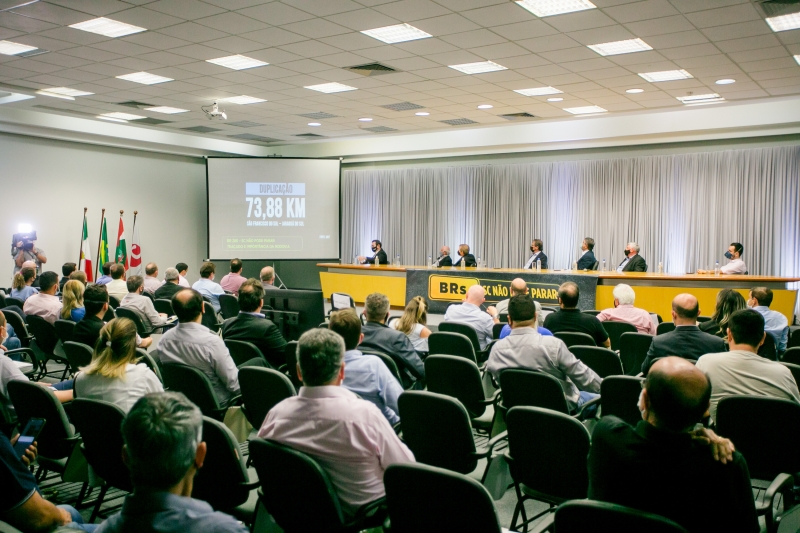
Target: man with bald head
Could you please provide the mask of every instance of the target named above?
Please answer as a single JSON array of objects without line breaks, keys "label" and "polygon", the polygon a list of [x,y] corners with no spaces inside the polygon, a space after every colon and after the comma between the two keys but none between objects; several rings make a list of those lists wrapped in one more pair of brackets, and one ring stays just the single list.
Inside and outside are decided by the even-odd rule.
[{"label": "man with bald head", "polygon": [[450,246],[442,246],[440,249],[440,255],[434,263],[435,267],[451,267],[453,263],[452,264],[452,259],[450,256]]},{"label": "man with bald head", "polygon": [[275,271],[273,267],[269,266],[266,266],[260,270],[260,276],[262,287],[266,290],[278,289],[281,288],[274,285],[275,277]]},{"label": "man with bald head", "polygon": [[444,317],[444,321],[450,321],[464,323],[473,327],[477,333],[481,350],[485,350],[488,343],[493,340],[493,326],[499,322],[497,309],[493,306],[489,306],[485,312],[479,307],[485,302],[485,291],[483,287],[479,285],[473,285],[468,289],[462,304],[448,307]]},{"label": "man with bald head", "polygon": [[665,334],[655,336],[652,342],[642,366],[642,371],[646,376],[650,367],[656,359],[671,356],[677,356],[690,360],[695,361],[705,354],[726,351],[724,340],[716,336],[701,331],[697,325],[697,318],[700,313],[699,303],[696,297],[686,292],[678,295],[673,299],[671,313],[675,326],[675,330]]},{"label": "man with bald head", "polygon": [[704,429],[693,431],[708,410],[711,396],[712,383],[703,372],[688,361],[678,357],[668,357],[655,362],[644,382],[638,406],[643,418],[634,428],[615,416],[604,416],[594,428],[588,460],[589,482],[588,498],[621,505],[664,516],[676,522],[691,532],[730,531],[753,533],[760,531],[746,462],[742,455],[734,451],[731,443]]},{"label": "man with bald head", "polygon": [[529,290],[525,281],[521,278],[516,278],[511,281],[509,288],[510,297],[497,303],[495,307],[499,313],[507,313],[510,300],[511,297],[521,294],[528,294]]},{"label": "man with bald head", "polygon": [[606,331],[601,322],[594,316],[582,312],[578,307],[580,294],[579,287],[573,282],[565,282],[558,287],[558,298],[561,309],[557,312],[551,313],[545,318],[544,327],[553,333],[564,332],[579,332],[591,335],[597,346],[610,348],[610,340]]}]

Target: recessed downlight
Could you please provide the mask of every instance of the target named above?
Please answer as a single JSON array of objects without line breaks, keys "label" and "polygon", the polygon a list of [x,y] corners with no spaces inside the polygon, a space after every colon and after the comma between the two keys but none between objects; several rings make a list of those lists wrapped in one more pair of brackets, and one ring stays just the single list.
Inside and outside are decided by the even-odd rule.
[{"label": "recessed downlight", "polygon": [[428,116],[431,114],[428,112],[424,112],[425,111],[421,112],[416,112],[415,115],[418,116]]},{"label": "recessed downlight", "polygon": [[484,61],[482,62],[478,62],[454,65],[449,65],[449,68],[457,70],[463,73],[472,75],[475,74],[480,74],[506,70],[508,68],[491,61]]},{"label": "recessed downlight", "polygon": [[9,55],[16,55],[37,50],[37,47],[33,46],[26,45],[9,41],[2,40],[0,43],[0,54]]},{"label": "recessed downlight", "polygon": [[563,101],[563,98],[559,97],[554,97],[546,99],[549,102],[558,102]]},{"label": "recessed downlight", "polygon": [[317,122],[311,122],[307,124],[309,125],[307,126],[317,127],[321,126],[321,123]]},{"label": "recessed downlight", "polygon": [[115,38],[142,32],[147,30],[144,28],[103,17],[101,17],[68,26],[80,30],[101,35],[108,37]]},{"label": "recessed downlight", "polygon": [[634,88],[626,90],[626,93],[631,94],[636,94],[644,92],[644,89],[638,88]]},{"label": "recessed downlight", "polygon": [[432,35],[411,25],[407,23],[360,31],[360,32],[388,44],[393,44],[432,37]]},{"label": "recessed downlight", "polygon": [[148,85],[163,83],[173,81],[173,79],[145,72],[138,72],[119,76],[116,76],[116,78],[138,83]]},{"label": "recessed downlight", "polygon": [[493,108],[493,105],[487,104],[482,104],[477,106],[478,109],[484,110]]},{"label": "recessed downlight", "polygon": [[365,122],[370,122],[374,119],[367,117],[363,117],[358,119],[360,120],[358,121]]},{"label": "recessed downlight", "polygon": [[715,82],[715,83],[719,85],[724,85],[731,84],[735,83],[736,80],[732,79],[720,79]]},{"label": "recessed downlight", "polygon": [[207,62],[235,70],[243,70],[267,65],[269,63],[238,54],[236,55],[228,56],[206,60]]},{"label": "recessed downlight", "polygon": [[328,94],[340,92],[344,92],[348,91],[357,90],[356,87],[349,86],[336,82],[331,82],[329,83],[320,84],[309,86],[305,86],[304,88]]}]

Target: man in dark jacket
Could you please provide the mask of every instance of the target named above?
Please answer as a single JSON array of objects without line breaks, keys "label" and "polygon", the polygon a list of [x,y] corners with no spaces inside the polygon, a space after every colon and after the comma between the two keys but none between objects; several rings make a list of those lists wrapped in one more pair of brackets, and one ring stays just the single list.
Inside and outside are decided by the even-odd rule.
[{"label": "man in dark jacket", "polygon": [[285,356],[285,347],[287,343],[283,337],[278,327],[261,312],[265,292],[260,280],[249,278],[239,288],[239,295],[238,299],[240,311],[237,317],[229,319],[223,324],[222,331],[223,339],[250,342],[257,346],[269,363],[276,368],[286,363]]},{"label": "man in dark jacket", "polygon": [[179,283],[179,273],[177,269],[173,268],[168,268],[165,272],[165,282],[155,291],[154,296],[155,299],[164,299],[171,300],[175,294],[184,288]]}]

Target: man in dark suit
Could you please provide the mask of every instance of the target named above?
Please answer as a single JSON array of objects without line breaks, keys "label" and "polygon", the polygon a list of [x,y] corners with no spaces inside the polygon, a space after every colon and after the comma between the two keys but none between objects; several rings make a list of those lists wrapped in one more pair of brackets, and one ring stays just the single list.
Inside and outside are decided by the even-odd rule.
[{"label": "man in dark suit", "polygon": [[453,266],[452,259],[450,256],[450,248],[447,246],[442,246],[440,249],[440,255],[434,264],[440,268],[445,267],[449,267]]},{"label": "man in dark suit", "polygon": [[581,249],[583,252],[577,263],[578,270],[592,270],[596,261],[595,255],[593,254],[593,250],[595,242],[593,238],[587,236],[582,242]]},{"label": "man in dark suit", "polygon": [[286,363],[285,354],[285,347],[287,343],[276,325],[261,313],[265,291],[260,281],[252,278],[246,281],[240,286],[238,299],[240,311],[238,315],[225,321],[222,328],[222,337],[226,340],[235,340],[249,342],[257,346],[269,363],[276,368]]},{"label": "man in dark suit", "polygon": [[597,346],[610,348],[610,339],[601,322],[594,316],[582,312],[578,307],[580,291],[578,286],[573,282],[565,282],[560,285],[558,291],[560,311],[548,314],[544,322],[544,328],[554,333],[565,332],[576,332],[588,334],[593,338]]},{"label": "man in dark suit", "polygon": [[463,266],[468,267],[476,267],[477,263],[474,255],[470,254],[470,249],[469,245],[465,244],[460,244],[458,250],[459,259],[452,265],[457,268],[461,267],[463,261]]},{"label": "man in dark suit", "polygon": [[364,256],[358,256],[358,261],[363,264],[375,264],[376,258],[379,260],[379,264],[384,265],[388,264],[388,258],[386,252],[382,249],[382,245],[381,241],[377,240],[373,240],[371,243],[371,250],[373,251],[374,255],[368,258]]},{"label": "man in dark suit", "polygon": [[178,292],[185,287],[179,286],[179,273],[177,269],[173,268],[167,268],[165,274],[165,283],[155,290],[154,297],[156,299],[165,299],[170,300]]},{"label": "man in dark suit", "polygon": [[533,269],[535,266],[537,261],[541,261],[541,269],[548,269],[548,258],[543,252],[543,242],[539,239],[534,239],[531,244],[530,248],[532,255],[523,267],[525,269]]},{"label": "man in dark suit", "polygon": [[715,353],[728,351],[722,338],[701,331],[695,323],[700,313],[698,299],[692,295],[684,293],[676,296],[672,302],[672,317],[676,328],[671,332],[654,337],[642,366],[642,371],[645,376],[655,359],[671,356],[678,356],[690,360],[695,361],[707,353]]},{"label": "man in dark suit", "polygon": [[645,259],[638,254],[640,247],[635,242],[631,242],[626,245],[625,250],[626,259],[621,262],[617,269],[618,272],[647,272],[647,265]]}]

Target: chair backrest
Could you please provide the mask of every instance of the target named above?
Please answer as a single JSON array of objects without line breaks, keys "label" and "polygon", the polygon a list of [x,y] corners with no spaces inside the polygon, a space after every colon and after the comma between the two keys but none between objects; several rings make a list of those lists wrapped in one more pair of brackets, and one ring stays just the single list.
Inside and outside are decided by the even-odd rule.
[{"label": "chair backrest", "polygon": [[190,366],[172,363],[163,364],[161,369],[165,388],[185,394],[187,398],[197,406],[205,416],[214,416],[214,411],[220,408],[220,406],[208,377],[198,369]]},{"label": "chair backrest", "polygon": [[58,343],[59,339],[54,326],[41,317],[34,315],[26,315],[26,321],[30,332],[35,338],[36,346],[45,354],[49,357],[53,357],[53,351]]},{"label": "chair backrest", "polygon": [[166,299],[155,299],[154,304],[155,310],[159,313],[163,313],[169,316],[173,316],[175,314],[170,300]]},{"label": "chair backrest", "polygon": [[202,467],[194,478],[192,497],[197,499],[204,500],[217,510],[230,510],[246,502],[250,492],[247,486],[249,478],[245,464],[239,453],[238,443],[231,431],[222,423],[208,417],[203,417],[203,439],[207,447],[207,453]]},{"label": "chair backrest", "polygon": [[599,310],[583,310],[582,312],[596,317],[598,315],[603,311]]},{"label": "chair backrest", "polygon": [[235,317],[237,316],[240,310],[237,297],[230,294],[223,294],[219,296],[220,313],[224,320]]},{"label": "chair backrest", "polygon": [[295,389],[299,389],[303,385],[297,376],[297,372],[296,368],[297,364],[297,356],[296,356],[298,341],[289,341],[285,348],[286,368],[286,372]]},{"label": "chair backrest", "polygon": [[783,356],[781,360],[784,362],[793,364],[800,365],[800,347],[792,347],[787,349]]},{"label": "chair backrest", "polygon": [[18,298],[12,297],[5,297],[5,306],[18,306],[21,310],[24,306],[24,301]]},{"label": "chair backrest", "polygon": [[800,365],[794,364],[783,361],[780,363],[789,368],[795,380],[796,384],[800,384]]},{"label": "chair backrest", "polygon": [[558,502],[573,499],[585,499],[588,492],[588,477],[587,458],[590,446],[590,436],[588,430],[576,419],[568,415],[543,408],[533,407],[513,407],[506,416],[509,446],[507,456],[511,475],[515,481],[546,496],[547,500]]},{"label": "chair backrest", "polygon": [[74,330],[76,323],[70,320],[59,319],[55,321],[54,328],[55,326],[56,334],[63,344],[64,343],[71,340]]},{"label": "chair backrest", "polygon": [[136,348],[138,358],[138,362],[146,365],[156,376],[163,385],[164,381],[159,362],[143,348]]},{"label": "chair backrest", "polygon": [[635,376],[641,372],[641,368],[654,337],[650,335],[634,332],[625,332],[620,336],[618,349],[624,370],[626,375]]},{"label": "chair backrest", "polygon": [[472,342],[467,336],[461,333],[449,331],[442,331],[441,326],[446,323],[440,323],[440,331],[432,333],[428,338],[429,354],[453,355],[462,357],[477,363],[476,351]]},{"label": "chair backrest", "polygon": [[501,323],[495,324],[494,323],[493,330],[493,339],[499,339],[501,334],[502,330],[507,324],[501,321]]},{"label": "chair backrest", "polygon": [[501,529],[493,501],[486,488],[474,479],[451,471],[423,464],[396,464],[388,467],[384,475],[384,483],[393,533],[433,533],[449,531],[474,531],[484,533],[501,533]]},{"label": "chair backrest", "polygon": [[377,350],[367,349],[365,348],[361,350],[363,354],[368,354],[373,355],[381,359],[385,365],[386,365],[390,372],[398,381],[402,385],[403,381],[400,375],[398,366],[395,360],[389,355],[383,352]]},{"label": "chair backrest", "polygon": [[116,297],[112,295],[109,295],[109,306],[114,309],[117,309],[120,305],[120,300]]},{"label": "chair backrest", "polygon": [[542,372],[520,369],[506,369],[500,373],[500,387],[502,391],[502,403],[504,408],[510,409],[516,406],[534,406],[549,409],[569,415],[569,407],[561,385],[556,378]]},{"label": "chair backrest", "polygon": [[771,334],[767,333],[765,337],[764,341],[758,350],[758,355],[767,359],[775,361],[777,360],[777,349],[776,344],[774,338]]},{"label": "chair backrest", "polygon": [[108,322],[116,318],[116,314],[114,309],[110,305],[103,317],[103,322]]},{"label": "chair backrest", "polygon": [[146,329],[141,317],[137,311],[133,309],[124,307],[118,307],[115,311],[117,317],[130,319],[136,326],[137,332],[140,336],[145,338],[150,336],[152,332]]},{"label": "chair backrest", "polygon": [[465,474],[472,472],[477,467],[477,459],[473,456],[476,450],[469,416],[463,405],[457,400],[449,396],[426,391],[406,391],[399,397],[398,404],[402,423],[403,439],[413,453],[417,462],[439,467]]},{"label": "chair backrest", "polygon": [[289,379],[282,373],[272,369],[260,367],[244,367],[239,370],[238,376],[243,402],[242,408],[247,419],[254,428],[260,428],[267,414],[272,407],[281,401],[296,394],[295,388]]},{"label": "chair backrest", "polygon": [[617,321],[604,321],[602,324],[608,335],[611,343],[611,350],[620,350],[620,339],[622,334],[627,333],[638,333],[636,328],[632,323]]},{"label": "chair backrest", "polygon": [[77,430],[80,434],[87,461],[97,475],[112,486],[127,491],[133,490],[129,471],[122,458],[122,451],[124,443],[121,431],[121,424],[125,417],[125,413],[117,406],[108,402],[90,399],[76,398],[71,405],[71,417]]},{"label": "chair backrest", "polygon": [[475,363],[462,357],[447,355],[429,355],[425,360],[425,373],[428,391],[453,397],[459,400],[472,418],[480,417],[485,411],[486,407],[482,402],[485,398],[480,371]]},{"label": "chair backrest", "polygon": [[344,521],[344,515],[337,495],[328,475],[315,460],[305,454],[273,441],[255,439],[250,441],[250,456],[260,479],[265,481],[260,488],[261,502],[278,525],[286,532],[339,531]]},{"label": "chair backrest", "polygon": [[697,318],[697,322],[701,323],[706,322],[712,320],[712,317],[704,316],[698,316]]},{"label": "chair backrest", "polygon": [[570,348],[574,346],[582,346],[597,347],[596,343],[593,337],[585,333],[579,332],[563,332],[554,333],[555,337],[560,339]]},{"label": "chair backrest", "polygon": [[217,317],[216,311],[214,309],[212,304],[208,301],[206,301],[204,306],[204,310],[202,316],[201,323],[215,333],[219,331],[220,327],[219,321]]},{"label": "chair backrest", "polygon": [[800,456],[797,452],[797,443],[800,439],[800,405],[789,400],[766,397],[740,396],[729,396],[719,401],[715,420],[717,433],[730,439],[747,462],[751,478],[762,480],[772,480],[780,473],[792,473],[800,471]]},{"label": "chair backrest", "polygon": [[612,415],[617,417],[634,426],[643,418],[638,408],[638,398],[641,393],[643,379],[632,376],[610,376],[602,381],[601,388],[601,412],[603,416]]},{"label": "chair backrest", "polygon": [[142,294],[153,302],[154,302],[155,299],[154,294],[148,291],[144,291]]},{"label": "chair backrest", "polygon": [[662,322],[657,325],[657,335],[661,335],[675,330],[676,325],[672,322]]},{"label": "chair backrest", "polygon": [[469,324],[453,321],[448,321],[439,323],[439,332],[448,332],[459,333],[466,336],[470,341],[476,354],[482,352],[476,330]]},{"label": "chair backrest", "polygon": [[332,293],[330,297],[331,311],[334,311],[349,308],[356,308],[354,300],[349,294],[343,293]]},{"label": "chair backrest", "polygon": [[13,328],[17,336],[21,341],[23,347],[29,346],[29,338],[30,334],[28,330],[25,322],[20,315],[13,311],[4,308],[2,311],[7,321]]},{"label": "chair backrest", "polygon": [[613,351],[603,347],[581,346],[573,346],[569,349],[576,357],[594,371],[602,378],[610,376],[622,375],[624,373],[622,364],[618,355]]},{"label": "chair backrest", "polygon": [[800,347],[800,328],[795,329],[792,331],[790,327],[790,332],[787,347],[788,348]]},{"label": "chair backrest", "polygon": [[71,454],[74,443],[67,440],[75,437],[75,433],[60,402],[56,397],[52,390],[28,381],[11,381],[7,383],[8,396],[14,406],[21,428],[32,418],[44,418],[47,422],[37,440],[39,454],[50,459],[57,459],[67,457]]},{"label": "chair backrest", "polygon": [[610,503],[590,500],[566,502],[557,508],[554,518],[555,530],[559,533],[581,533],[596,530],[598,524],[602,524],[604,530],[611,531],[615,533],[688,533],[686,529],[674,522],[662,516]]},{"label": "chair backrest", "polygon": [[259,358],[265,361],[266,360],[258,347],[254,344],[250,342],[230,339],[225,339],[224,342],[229,351],[234,362],[237,367],[242,364],[254,358]]},{"label": "chair backrest", "polygon": [[93,349],[87,345],[80,343],[71,341],[63,342],[63,346],[67,361],[69,362],[71,368],[77,371],[79,368],[87,366],[91,363],[93,356]]},{"label": "chair backrest", "polygon": [[599,261],[596,260],[593,264],[590,270],[597,271],[599,268]]}]

